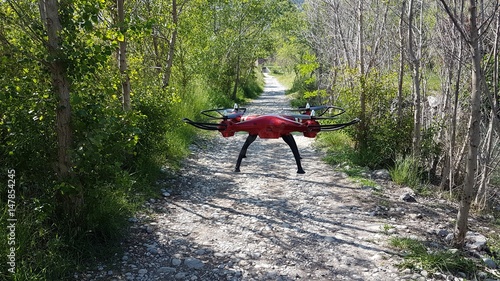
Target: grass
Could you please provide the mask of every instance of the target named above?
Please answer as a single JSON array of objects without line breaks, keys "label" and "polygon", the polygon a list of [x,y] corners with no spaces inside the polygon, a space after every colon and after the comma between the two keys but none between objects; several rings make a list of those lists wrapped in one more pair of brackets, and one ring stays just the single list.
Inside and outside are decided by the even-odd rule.
[{"label": "grass", "polygon": [[420,174],[418,165],[418,161],[414,158],[410,156],[404,157],[398,156],[395,162],[395,166],[389,170],[392,180],[396,183],[402,185],[406,185],[413,189],[418,188],[421,182],[420,179]]},{"label": "grass", "polygon": [[384,234],[388,235],[390,230],[395,228],[395,227],[389,224],[383,224],[385,225],[381,226],[381,229]]},{"label": "grass", "polygon": [[389,242],[391,246],[402,251],[404,256],[404,261],[397,266],[416,270],[426,270],[430,272],[446,272],[455,273],[462,272],[472,276],[477,270],[475,263],[471,260],[463,256],[461,252],[457,251],[443,250],[434,250],[428,249],[422,241],[410,238],[394,237]]}]

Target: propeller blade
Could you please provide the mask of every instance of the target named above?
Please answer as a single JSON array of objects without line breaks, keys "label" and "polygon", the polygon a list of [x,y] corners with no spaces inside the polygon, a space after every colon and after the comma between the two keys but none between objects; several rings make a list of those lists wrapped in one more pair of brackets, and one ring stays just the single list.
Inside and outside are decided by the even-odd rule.
[{"label": "propeller blade", "polygon": [[243,115],[243,113],[230,113],[232,114],[228,114],[224,116],[225,118],[229,119],[233,119]]},{"label": "propeller blade", "polygon": [[239,108],[237,104],[234,106],[238,108],[227,108],[213,109],[201,111],[201,115],[202,114],[212,119],[230,119],[235,118],[242,115],[246,112],[246,108]]},{"label": "propeller blade", "polygon": [[311,115],[303,114],[294,114],[292,115],[288,115],[291,117],[295,119],[301,119],[306,120],[313,119]]},{"label": "propeller blade", "polygon": [[[326,105],[314,106],[310,106],[308,103],[305,107],[293,108],[295,109],[287,108],[283,108],[283,110],[292,111],[298,111],[303,114],[309,113],[308,116],[310,113],[308,112],[315,112],[315,116],[319,117],[324,115],[329,112],[330,112],[330,116],[328,117],[334,117],[342,114],[346,111],[343,108],[334,106]],[[336,113],[332,114],[332,111],[339,111]]]}]

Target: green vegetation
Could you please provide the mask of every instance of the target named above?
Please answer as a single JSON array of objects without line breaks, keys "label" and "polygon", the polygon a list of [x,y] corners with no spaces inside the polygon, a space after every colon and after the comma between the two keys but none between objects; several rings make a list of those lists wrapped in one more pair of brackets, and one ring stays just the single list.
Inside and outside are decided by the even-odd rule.
[{"label": "green vegetation", "polygon": [[500,263],[500,234],[493,234],[488,237],[488,247],[490,250],[490,254],[493,260],[498,264]]},{"label": "green vegetation", "polygon": [[408,186],[416,190],[421,184],[421,179],[420,170],[418,166],[418,161],[413,158],[414,157],[408,156],[405,157],[399,156],[396,158],[395,165],[389,171],[392,179],[395,183]]},{"label": "green vegetation", "polygon": [[393,228],[395,227],[389,224],[383,224],[385,225],[381,226],[381,231],[382,229],[383,233],[387,235],[391,229],[395,229]]},{"label": "green vegetation", "polygon": [[403,251],[404,261],[399,266],[403,268],[408,268],[418,270],[426,270],[431,273],[437,271],[455,273],[462,272],[472,276],[477,270],[477,268],[473,261],[465,257],[458,251],[434,249],[428,249],[424,243],[424,242],[414,239],[408,238],[395,237],[390,240],[391,246]]},{"label": "green vegetation", "polygon": [[[1,182],[8,183],[8,171],[13,170],[11,189],[15,191],[15,212],[9,211],[7,187],[0,189],[0,236],[8,237],[7,218],[16,215],[15,244],[0,243],[1,263],[5,265],[12,246],[16,255],[15,273],[0,271],[0,280],[63,280],[92,263],[105,261],[119,251],[120,242],[127,228],[128,219],[141,209],[143,201],[159,194],[160,187],[155,184],[158,177],[171,172],[189,152],[188,146],[200,133],[184,123],[182,118],[201,120],[200,111],[212,107],[232,106],[234,102],[243,103],[259,95],[263,88],[263,79],[255,64],[256,59],[274,54],[279,28],[288,24],[280,15],[296,13],[294,6],[285,1],[189,1],[175,6],[175,1],[126,1],[121,20],[117,1],[45,1],[0,1],[0,128]],[[131,107],[126,107],[127,83],[130,87]],[[125,47],[126,63],[118,59],[123,52],[118,50]]]}]

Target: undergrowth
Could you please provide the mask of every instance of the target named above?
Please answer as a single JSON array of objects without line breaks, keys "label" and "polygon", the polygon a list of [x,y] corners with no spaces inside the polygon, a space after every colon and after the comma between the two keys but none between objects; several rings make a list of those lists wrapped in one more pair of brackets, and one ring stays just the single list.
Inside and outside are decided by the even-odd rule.
[{"label": "undergrowth", "polygon": [[[12,134],[11,156],[0,163],[0,181],[7,183],[7,170],[15,169],[15,216],[17,220],[15,227],[15,244],[0,243],[0,261],[4,266],[0,274],[0,280],[70,280],[74,274],[98,263],[106,263],[120,252],[120,242],[127,232],[128,218],[141,211],[143,202],[158,195],[160,187],[155,183],[167,166],[174,170],[189,152],[189,144],[202,132],[182,122],[182,118],[199,119],[201,110],[220,106],[211,95],[220,95],[211,92],[200,81],[181,92],[173,88],[162,90],[136,82],[133,109],[126,113],[107,95],[96,90],[81,96],[75,94],[73,123],[75,147],[72,151],[73,169],[74,176],[67,182],[60,182],[54,175],[55,136],[51,134],[52,124],[48,122],[16,135]],[[257,74],[240,91],[240,100],[257,97],[262,90],[263,79]],[[0,192],[0,237],[6,237],[10,233],[7,227],[9,215],[7,192]],[[11,252],[15,252],[15,272],[8,272],[6,267]],[[34,141],[26,144],[26,139]],[[7,152],[3,146],[1,152]],[[80,201],[71,201],[74,197]],[[110,99],[109,105],[104,102]]]},{"label": "undergrowth", "polygon": [[455,274],[459,272],[463,272],[472,277],[477,272],[477,267],[473,261],[463,256],[462,252],[449,250],[433,249],[426,247],[425,243],[416,239],[396,237],[390,239],[390,245],[402,251],[404,256],[404,261],[398,265],[402,268],[408,268],[414,270],[426,270],[431,273],[438,272],[449,272]]}]

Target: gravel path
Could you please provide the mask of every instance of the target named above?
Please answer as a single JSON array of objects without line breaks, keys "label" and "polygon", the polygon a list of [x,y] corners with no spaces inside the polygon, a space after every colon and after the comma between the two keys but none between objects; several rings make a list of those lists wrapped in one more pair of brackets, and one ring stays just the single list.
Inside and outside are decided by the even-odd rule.
[{"label": "gravel path", "polygon": [[[112,268],[103,266],[94,271],[76,277],[80,280],[326,280],[415,280],[423,276],[400,271],[393,265],[401,260],[387,246],[388,237],[396,232],[409,233],[412,229],[401,221],[416,221],[415,216],[408,216],[407,202],[397,202],[397,193],[384,204],[373,196],[373,189],[349,181],[345,175],[321,161],[322,154],[312,146],[314,140],[299,135],[295,137],[306,174],[298,175],[291,150],[282,140],[257,139],[250,147],[238,173],[233,172],[237,156],[247,134],[238,134],[234,137],[224,138],[219,135],[201,140],[192,146],[192,152],[175,178],[163,180],[165,187],[162,199],[151,199],[145,206],[151,211],[131,220],[131,235],[124,243],[125,253]],[[274,113],[289,105],[282,86],[272,77],[266,77],[265,93],[247,106],[247,114]],[[435,223],[430,221],[430,227],[436,228]],[[390,203],[391,209],[382,207]],[[388,234],[387,224],[392,227]],[[422,229],[422,224],[415,227]]]}]

